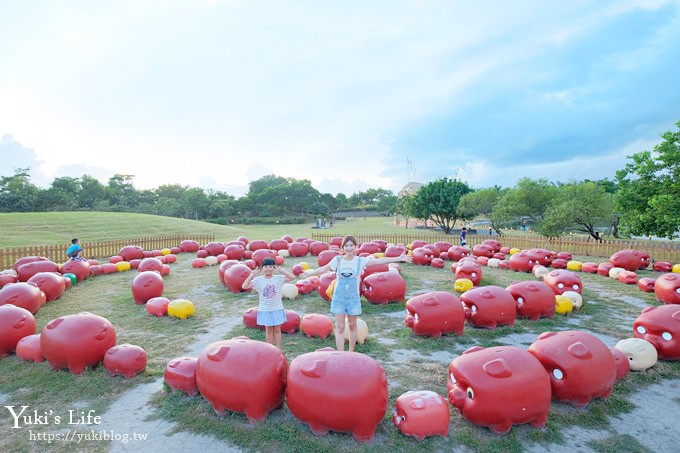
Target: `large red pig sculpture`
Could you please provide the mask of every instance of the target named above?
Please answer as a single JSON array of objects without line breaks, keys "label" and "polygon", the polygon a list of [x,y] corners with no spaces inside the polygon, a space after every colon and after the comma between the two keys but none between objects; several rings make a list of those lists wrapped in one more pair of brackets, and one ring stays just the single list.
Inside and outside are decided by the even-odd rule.
[{"label": "large red pig sculpture", "polygon": [[517,302],[517,317],[522,318],[526,318],[535,321],[543,317],[553,318],[555,311],[555,295],[550,287],[544,283],[535,281],[523,281],[513,283],[506,288]]},{"label": "large red pig sculpture", "polygon": [[140,305],[155,297],[161,297],[164,290],[164,282],[162,277],[158,272],[152,271],[144,271],[135,276],[131,284],[131,288],[135,304]]},{"label": "large red pig sculpture", "polygon": [[671,304],[655,307],[648,307],[642,310],[641,314],[638,316],[633,325],[633,331],[634,337],[646,340],[652,344],[656,350],[660,359],[673,361],[680,360],[680,305],[676,304]]},{"label": "large red pig sculpture", "polygon": [[306,256],[309,250],[309,246],[303,242],[293,242],[288,245],[288,250],[290,257],[301,257]]},{"label": "large red pig sculpture", "polygon": [[330,430],[340,432],[351,432],[355,440],[363,442],[370,441],[386,413],[388,400],[388,386],[384,369],[372,358],[364,354],[353,352],[338,352],[328,347],[309,353],[301,354],[291,361],[287,379],[286,396],[287,405],[294,416],[303,422],[308,424],[315,435],[324,435]]},{"label": "large red pig sculpture", "polygon": [[34,283],[21,282],[3,286],[0,290],[0,306],[8,304],[23,308],[34,314],[38,311],[41,306],[46,302],[46,296]]},{"label": "large red pig sculpture", "polygon": [[244,264],[236,264],[224,270],[224,282],[226,286],[230,289],[232,293],[238,293],[246,290],[242,289],[243,282],[247,279],[251,272],[250,268]]},{"label": "large red pig sculpture", "polygon": [[24,308],[8,304],[0,305],[0,358],[10,355],[16,348],[18,342],[24,337],[35,334],[36,330],[36,322],[32,313]]},{"label": "large red pig sculpture", "polygon": [[648,254],[635,250],[627,249],[625,250],[621,250],[611,255],[609,261],[614,267],[619,267],[629,271],[636,271],[648,267],[650,263],[650,257]]},{"label": "large red pig sculpture", "polygon": [[475,346],[454,359],[448,366],[449,376],[447,384],[449,402],[456,407],[464,418],[477,425],[487,427],[493,432],[501,434],[507,433],[514,424],[529,424],[534,427],[543,427],[547,421],[551,398],[551,386],[549,378],[540,362],[532,355],[526,351],[512,346],[503,346],[488,348]]},{"label": "large red pig sculpture", "polygon": [[414,334],[420,336],[428,336],[437,338],[441,336],[454,332],[459,336],[463,335],[465,320],[465,312],[458,297],[446,291],[437,291],[418,295],[408,300],[406,306],[405,325],[413,330]]},{"label": "large red pig sculpture", "polygon": [[560,295],[567,291],[574,291],[581,294],[582,290],[582,283],[580,277],[574,272],[564,269],[555,269],[543,276],[543,282],[551,288],[555,295]]},{"label": "large red pig sculpture", "polygon": [[447,436],[450,420],[450,414],[448,405],[445,399],[435,392],[423,390],[424,391],[410,391],[401,395],[396,399],[394,413],[392,418],[394,423],[403,434],[413,437],[420,441],[429,436],[439,435],[443,437]]},{"label": "large red pig sculpture", "polygon": [[144,251],[142,247],[138,246],[131,245],[129,246],[125,246],[121,248],[118,254],[126,261],[130,261],[134,259],[144,259]]},{"label": "large red pig sculpture", "polygon": [[370,274],[362,280],[363,295],[371,304],[387,304],[393,302],[404,302],[406,291],[406,282],[400,273],[387,271]]},{"label": "large red pig sculpture", "polygon": [[39,272],[29,278],[28,283],[33,283],[46,295],[46,301],[54,301],[60,298],[64,294],[66,287],[65,281],[61,275],[55,272]]},{"label": "large red pig sculpture", "polygon": [[303,315],[300,326],[300,330],[308,337],[317,337],[324,339],[332,333],[333,329],[332,320],[326,315],[315,313]]},{"label": "large red pig sculpture", "polygon": [[666,273],[656,278],[654,286],[654,291],[657,299],[665,304],[680,304],[680,274],[676,273]]},{"label": "large red pig sculpture", "polygon": [[180,243],[179,247],[181,252],[184,253],[195,253],[199,251],[200,245],[197,241],[191,240],[185,240]]},{"label": "large red pig sculpture", "polygon": [[454,245],[448,249],[447,254],[448,252],[448,258],[453,261],[458,261],[465,257],[470,256],[470,250],[467,248],[462,246]]},{"label": "large red pig sculpture", "polygon": [[540,264],[547,267],[551,266],[553,260],[557,258],[557,254],[553,251],[548,250],[539,248],[535,248],[533,249],[529,249],[528,252],[529,253],[537,258]]},{"label": "large red pig sculpture", "polygon": [[435,257],[433,251],[429,248],[423,247],[419,247],[412,250],[412,255],[413,261],[412,259],[413,264],[420,265],[425,265],[429,266],[433,258]]},{"label": "large red pig sculpture", "polygon": [[75,375],[82,373],[86,367],[98,365],[103,359],[106,352],[116,344],[116,333],[114,327],[106,318],[86,312],[63,316],[48,322],[41,332],[41,347],[43,354],[54,370],[67,368]]},{"label": "large red pig sculpture", "polygon": [[556,332],[543,332],[538,338],[528,349],[543,365],[550,379],[553,399],[566,402],[577,407],[584,407],[593,398],[608,398],[616,381],[617,371],[617,364],[610,350],[603,342],[593,335],[585,332],[572,330]]},{"label": "large red pig sculpture", "polygon": [[272,410],[282,407],[286,382],[287,362],[283,353],[273,345],[259,341],[251,340],[246,337],[237,337],[232,339],[215,342],[204,349],[199,356],[196,368],[196,380],[199,391],[211,404],[217,413],[221,414],[225,409],[234,412],[245,413],[250,423],[262,422]]},{"label": "large red pig sculpture", "polygon": [[467,257],[458,261],[456,265],[452,268],[456,278],[456,280],[466,278],[473,282],[473,286],[479,286],[482,279],[482,268],[475,258],[471,257]]},{"label": "large red pig sculpture", "polygon": [[499,326],[506,325],[510,327],[514,325],[516,314],[517,304],[511,293],[504,288],[496,286],[486,286],[482,287],[476,287],[466,292],[461,295],[461,300],[465,306],[466,317],[473,326],[493,329]]},{"label": "large red pig sculpture", "polygon": [[19,266],[17,273],[17,278],[19,282],[24,282],[28,281],[31,277],[38,273],[43,272],[59,272],[59,266],[54,262],[47,260],[40,260],[38,261],[33,261]]},{"label": "large red pig sculpture", "polygon": [[79,283],[89,277],[90,273],[90,265],[87,261],[79,260],[69,260],[61,265],[60,271],[62,275],[64,274],[71,273],[75,275]]},{"label": "large red pig sculpture", "polygon": [[185,392],[190,396],[195,396],[198,392],[198,387],[196,381],[196,370],[197,358],[193,357],[179,357],[170,361],[166,367],[164,373],[164,381],[171,389]]},{"label": "large red pig sculpture", "polygon": [[492,246],[485,244],[478,244],[473,247],[472,252],[472,256],[483,257],[492,258],[496,252]]}]

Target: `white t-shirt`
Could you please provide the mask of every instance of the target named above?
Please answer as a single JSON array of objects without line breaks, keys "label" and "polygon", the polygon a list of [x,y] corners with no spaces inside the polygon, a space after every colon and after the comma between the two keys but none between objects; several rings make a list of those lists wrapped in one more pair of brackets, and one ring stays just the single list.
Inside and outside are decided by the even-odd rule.
[{"label": "white t-shirt", "polygon": [[259,293],[259,302],[258,311],[274,311],[284,309],[282,301],[282,287],[285,282],[285,276],[281,275],[274,275],[270,278],[266,278],[263,276],[256,277],[252,282],[253,288]]},{"label": "white t-shirt", "polygon": [[357,291],[361,279],[360,277],[368,263],[368,259],[363,257],[356,256],[351,260],[346,260],[341,257],[335,258],[329,263],[331,269],[343,277],[348,278],[352,278],[357,270],[357,263],[359,263],[359,274],[357,280]]}]

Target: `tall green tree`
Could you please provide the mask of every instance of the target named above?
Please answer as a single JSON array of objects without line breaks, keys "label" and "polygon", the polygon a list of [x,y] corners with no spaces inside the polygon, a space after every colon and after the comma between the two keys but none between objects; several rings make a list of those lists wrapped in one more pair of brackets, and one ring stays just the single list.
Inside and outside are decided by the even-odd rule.
[{"label": "tall green tree", "polygon": [[14,176],[0,177],[0,212],[32,212],[35,208],[38,195],[40,191],[38,187],[31,183],[30,176],[30,167],[16,169]]},{"label": "tall green tree", "polygon": [[104,185],[95,178],[89,175],[82,175],[80,181],[81,191],[79,195],[78,207],[87,210],[95,210],[95,207],[102,205],[104,203],[108,204],[106,194],[108,189]]},{"label": "tall green tree", "polygon": [[519,180],[515,187],[505,192],[498,201],[492,213],[492,215],[497,222],[511,225],[516,224],[519,219],[524,217],[539,223],[544,219],[546,210],[556,195],[557,186],[546,179],[533,180],[525,177]]},{"label": "tall green tree", "polygon": [[622,229],[631,234],[649,236],[654,235],[671,239],[677,235],[680,228],[680,121],[676,122],[677,132],[667,131],[662,134],[663,141],[655,146],[653,152],[643,151],[627,157],[633,160],[615,174],[619,189],[616,201],[620,212]]},{"label": "tall green tree", "polygon": [[462,197],[474,190],[466,183],[455,179],[451,180],[445,177],[428,183],[424,185],[411,197],[407,198],[406,208],[411,216],[420,219],[427,219],[431,220],[447,234],[451,234],[450,233],[457,220],[465,220],[469,219],[466,213],[460,212],[458,208]]},{"label": "tall green tree", "polygon": [[467,194],[462,197],[460,202],[459,211],[465,213],[467,217],[473,218],[479,216],[488,218],[492,228],[500,235],[502,235],[499,219],[494,216],[494,210],[498,202],[507,189],[502,189],[497,186],[488,188],[478,189],[473,192]]},{"label": "tall green tree", "polygon": [[47,189],[40,192],[37,200],[36,207],[38,211],[72,211],[79,208],[79,202],[82,189],[80,180],[78,178],[66,177],[60,177],[53,180],[51,186]]},{"label": "tall green tree", "polygon": [[545,213],[544,219],[537,226],[538,233],[548,237],[556,237],[567,231],[574,230],[588,234],[595,240],[601,239],[596,228],[600,226],[609,225],[614,215],[614,195],[606,191],[605,187],[592,182],[572,182],[558,187],[554,198]]}]

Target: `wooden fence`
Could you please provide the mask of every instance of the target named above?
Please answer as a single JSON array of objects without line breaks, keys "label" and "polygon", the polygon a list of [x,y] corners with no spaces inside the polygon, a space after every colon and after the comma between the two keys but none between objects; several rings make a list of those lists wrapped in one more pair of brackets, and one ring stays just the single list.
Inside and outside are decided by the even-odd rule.
[{"label": "wooden fence", "polygon": [[[514,236],[508,235],[500,236],[484,234],[467,234],[467,242],[470,247],[481,243],[488,238],[499,240],[505,246],[522,249],[542,248],[558,252],[565,251],[579,257],[608,258],[614,253],[623,249],[635,249],[649,254],[654,261],[667,261],[673,264],[680,263],[680,243],[671,241],[634,240],[612,239],[600,242],[590,241],[584,239],[567,237],[563,238],[551,239],[533,236]],[[439,241],[459,244],[458,236],[422,232],[424,233],[413,232],[400,234],[358,234],[354,235],[359,242],[366,242],[375,239],[381,239],[391,243],[400,243],[407,244],[417,240],[423,240],[433,243]],[[328,243],[334,235],[330,233],[313,233],[311,238]]]},{"label": "wooden fence", "polygon": [[[145,250],[153,250],[178,246],[184,240],[193,240],[203,244],[215,241],[215,235],[176,235],[172,236],[161,236],[116,240],[100,242],[81,243],[84,257],[97,259],[109,257],[118,254],[121,248],[128,245],[140,246]],[[42,245],[23,247],[16,247],[0,249],[0,269],[6,269],[11,268],[17,259],[27,256],[43,256],[55,262],[60,263],[66,260],[66,251],[71,244],[61,244],[57,245]]]}]

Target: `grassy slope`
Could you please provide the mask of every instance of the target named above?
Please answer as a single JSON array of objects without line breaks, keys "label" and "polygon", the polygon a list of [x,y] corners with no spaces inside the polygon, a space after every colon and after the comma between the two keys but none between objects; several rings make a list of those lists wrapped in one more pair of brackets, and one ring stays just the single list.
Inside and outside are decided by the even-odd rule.
[{"label": "grassy slope", "polygon": [[[242,225],[226,226],[191,220],[141,214],[98,212],[52,212],[48,213],[0,213],[0,248],[67,243],[74,237],[80,238],[82,242],[93,242],[161,235],[200,234],[214,234],[217,241],[227,241],[243,235],[253,238],[268,240],[279,238],[286,233],[292,236],[310,236],[315,231],[310,224],[296,225],[246,226]],[[404,228],[394,226],[391,218],[357,218],[351,222],[341,221],[337,222],[333,229],[326,230],[338,235],[353,233],[405,233]]]}]

